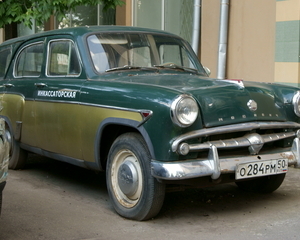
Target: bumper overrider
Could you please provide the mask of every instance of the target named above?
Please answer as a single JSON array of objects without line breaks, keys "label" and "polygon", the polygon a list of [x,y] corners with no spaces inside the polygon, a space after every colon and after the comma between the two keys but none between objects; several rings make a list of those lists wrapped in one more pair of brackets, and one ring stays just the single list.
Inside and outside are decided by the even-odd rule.
[{"label": "bumper overrider", "polygon": [[[186,155],[190,152],[196,152],[208,150],[208,154],[207,158],[169,162],[164,162],[155,160],[151,160],[152,174],[155,178],[169,180],[178,180],[195,178],[209,176],[213,179],[218,179],[222,174],[231,173],[235,173],[237,165],[250,162],[258,162],[279,159],[286,159],[289,166],[300,167],[300,124],[293,122],[254,122],[224,126],[190,132],[175,138],[172,144],[172,151],[176,152],[180,155]],[[202,143],[188,144],[188,140],[222,134],[232,133],[235,132],[250,132],[242,137],[206,142]],[[259,153],[264,144],[281,140],[286,139],[294,138],[290,147],[281,148],[277,148],[276,151]],[[232,156],[220,157],[218,150],[225,149],[235,149],[248,146],[249,155],[243,156]],[[276,130],[276,133],[270,133],[262,135],[255,132],[258,130]],[[282,132],[277,130],[282,129]]]}]

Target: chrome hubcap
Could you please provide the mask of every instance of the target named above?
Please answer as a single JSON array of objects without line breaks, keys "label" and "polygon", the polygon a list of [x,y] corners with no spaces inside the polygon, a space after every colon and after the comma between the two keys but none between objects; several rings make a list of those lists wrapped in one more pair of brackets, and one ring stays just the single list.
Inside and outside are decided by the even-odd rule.
[{"label": "chrome hubcap", "polygon": [[125,162],[120,165],[118,172],[118,184],[122,192],[128,197],[132,196],[136,193],[138,186],[138,174],[136,168],[132,162],[127,160]]},{"label": "chrome hubcap", "polygon": [[137,158],[134,153],[128,150],[120,150],[114,157],[111,170],[111,181],[114,194],[116,198],[122,206],[128,208],[132,208],[138,203],[142,193],[143,183],[143,179],[141,167],[139,162]]}]

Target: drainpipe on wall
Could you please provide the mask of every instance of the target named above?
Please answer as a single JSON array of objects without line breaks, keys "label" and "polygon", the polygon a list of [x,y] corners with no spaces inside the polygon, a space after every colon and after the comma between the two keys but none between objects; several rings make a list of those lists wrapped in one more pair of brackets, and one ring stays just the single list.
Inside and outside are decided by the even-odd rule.
[{"label": "drainpipe on wall", "polygon": [[228,29],[228,22],[229,8],[229,4],[230,0],[220,0],[221,3],[220,18],[219,41],[218,61],[217,72],[217,78],[220,79],[225,79],[226,71],[226,65],[227,49]]},{"label": "drainpipe on wall", "polygon": [[195,53],[198,55],[199,40],[200,28],[200,14],[201,4],[201,0],[194,0],[194,6],[193,23],[193,30],[192,43],[192,47]]},{"label": "drainpipe on wall", "polygon": [[161,11],[162,20],[161,21],[161,30],[165,30],[165,0],[162,0]]}]

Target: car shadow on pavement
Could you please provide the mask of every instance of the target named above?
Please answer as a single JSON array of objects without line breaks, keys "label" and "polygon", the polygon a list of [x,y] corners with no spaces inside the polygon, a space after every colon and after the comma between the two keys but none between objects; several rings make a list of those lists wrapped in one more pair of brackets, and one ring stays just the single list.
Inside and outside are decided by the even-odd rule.
[{"label": "car shadow on pavement", "polygon": [[158,217],[161,218],[176,218],[176,219],[190,215],[197,216],[205,218],[214,217],[218,218],[224,215],[224,217],[238,212],[245,216],[250,214],[254,211],[258,212],[263,211],[270,207],[270,203],[274,204],[274,201],[280,203],[284,206],[284,198],[287,198],[286,193],[281,191],[280,188],[275,192],[268,194],[263,194],[247,192],[241,190],[233,183],[229,183],[225,184],[219,185],[213,187],[194,189],[189,189],[179,192],[173,192],[167,193],[165,199],[163,207]]},{"label": "car shadow on pavement", "polygon": [[[283,198],[288,197],[285,191],[279,189],[271,194],[258,194],[241,191],[234,183],[230,183],[207,188],[187,189],[183,191],[171,192],[167,192],[163,206],[159,214],[154,220],[160,221],[167,218],[178,219],[191,215],[206,218],[210,218],[219,217],[223,214],[230,215],[239,212],[243,215],[248,215],[255,211],[262,211],[269,208],[270,202],[276,202],[284,204]],[[51,185],[58,186],[62,185],[69,190],[76,189],[76,193],[84,190],[84,194],[88,194],[87,198],[91,198],[108,202],[108,196],[107,192],[104,172],[97,173],[91,170],[85,169],[66,163],[33,154],[30,154],[24,171],[29,171],[37,178],[47,182]],[[99,198],[99,194],[104,197]]]},{"label": "car shadow on pavement", "polygon": [[57,185],[62,185],[80,190],[80,188],[84,188],[85,191],[88,190],[94,194],[95,194],[99,191],[103,192],[103,194],[107,192],[106,188],[105,177],[105,172],[97,172],[79,167],[71,164],[55,160],[45,157],[34,154],[29,154],[28,158],[27,163],[23,171],[29,171],[37,177],[45,181],[49,181],[50,184]]}]

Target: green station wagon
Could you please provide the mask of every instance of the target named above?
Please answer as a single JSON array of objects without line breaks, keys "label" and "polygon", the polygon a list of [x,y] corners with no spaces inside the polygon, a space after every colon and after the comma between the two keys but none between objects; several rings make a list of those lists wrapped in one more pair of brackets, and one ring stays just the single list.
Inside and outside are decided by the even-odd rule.
[{"label": "green station wagon", "polygon": [[7,136],[11,147],[9,165],[10,169],[19,169],[25,166],[28,151],[96,171],[106,171],[107,188],[113,206],[118,214],[128,219],[145,220],[153,217],[160,211],[167,186],[185,186],[204,187],[234,181],[241,189],[259,192],[271,192],[277,189],[284,179],[289,166],[300,167],[300,93],[298,88],[288,86],[250,82],[239,80],[219,80],[210,78],[187,42],[175,35],[161,31],[130,27],[106,26],[96,26],[55,30],[6,41],[0,45],[0,117],[5,119]]}]

